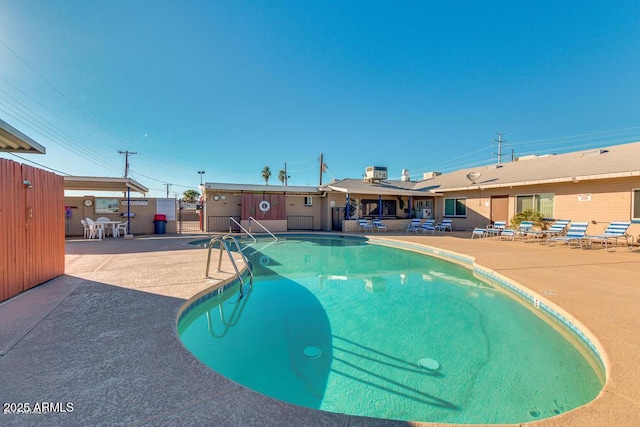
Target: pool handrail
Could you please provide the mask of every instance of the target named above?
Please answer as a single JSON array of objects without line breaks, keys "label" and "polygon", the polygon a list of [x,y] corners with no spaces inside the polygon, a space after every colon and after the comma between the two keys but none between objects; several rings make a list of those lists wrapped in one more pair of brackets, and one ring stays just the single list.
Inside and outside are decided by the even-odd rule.
[{"label": "pool handrail", "polygon": [[229,229],[229,233],[231,233],[232,232],[231,227],[231,222],[235,223],[243,232],[253,239],[253,243],[257,242],[257,241],[254,236],[239,223],[235,218],[231,217],[229,217],[229,224],[230,222]]},{"label": "pool handrail", "polygon": [[275,242],[276,241],[279,239],[271,232],[257,220],[253,217],[251,216],[248,218],[249,222],[249,228],[251,228],[251,221],[253,221],[257,224],[264,230],[272,237],[273,237]]},{"label": "pool handrail", "polygon": [[232,241],[235,245],[237,250],[246,266],[249,273],[251,282],[253,281],[253,274],[251,265],[243,251],[239,243],[235,237],[229,234],[228,234],[221,237],[217,236],[213,238],[209,241],[208,248],[207,266],[206,267],[205,278],[209,278],[209,272],[213,245],[216,241],[220,241],[220,247],[217,272],[221,272],[222,254],[224,248],[229,258],[239,280],[241,284],[241,296],[242,294],[242,286],[244,285],[244,281],[231,252],[228,241]]}]

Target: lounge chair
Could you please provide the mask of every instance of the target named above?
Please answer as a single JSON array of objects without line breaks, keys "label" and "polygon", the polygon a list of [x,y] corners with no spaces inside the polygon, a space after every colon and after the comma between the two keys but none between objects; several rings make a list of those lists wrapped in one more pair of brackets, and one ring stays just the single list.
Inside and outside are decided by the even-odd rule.
[{"label": "lounge chair", "polygon": [[472,234],[471,239],[475,238],[476,237],[480,238],[484,238],[488,236],[488,229],[486,228],[476,227],[472,230]]},{"label": "lounge chair", "polygon": [[506,221],[496,221],[492,224],[488,225],[485,229],[485,231],[486,237],[499,236],[501,233],[506,227]]},{"label": "lounge chair", "polygon": [[417,218],[413,218],[415,219],[411,219],[411,221],[408,225],[407,228],[407,232],[408,232],[412,231],[417,233],[420,229],[421,225],[421,219]]},{"label": "lounge chair", "polygon": [[435,224],[435,220],[429,219],[425,221],[425,222],[421,224],[419,231],[423,232],[425,234],[429,233],[433,235],[435,234],[436,228]]},{"label": "lounge chair", "polygon": [[513,229],[506,228],[500,233],[499,237],[499,241],[504,239],[514,241],[517,233],[517,230]]},{"label": "lounge chair", "polygon": [[519,237],[523,241],[528,234],[533,234],[533,228],[534,224],[533,221],[521,221],[516,231],[516,237]]},{"label": "lounge chair", "polygon": [[619,238],[620,239],[624,239],[628,248],[631,249],[629,238],[631,239],[631,244],[633,243],[633,236],[629,235],[626,233],[631,223],[630,221],[626,222],[611,222],[604,232],[599,235],[585,235],[582,240],[591,248],[593,242],[598,242],[606,248],[607,252],[614,252],[617,248]]},{"label": "lounge chair", "polygon": [[436,231],[452,231],[452,219],[443,219],[441,223],[435,226]]},{"label": "lounge chair", "polygon": [[380,219],[375,219],[373,220],[372,221],[372,225],[375,230],[379,232],[381,231],[385,231],[386,233],[387,227]]},{"label": "lounge chair", "polygon": [[373,229],[372,223],[371,225],[368,220],[364,219],[359,219],[359,228],[365,232],[365,234],[368,230],[370,231],[374,230]]},{"label": "lounge chair", "polygon": [[577,244],[582,248],[582,238],[583,240],[588,226],[588,222],[572,222],[566,234],[562,236],[557,236],[551,237],[547,239],[547,246],[554,246],[558,242],[562,242],[568,244],[570,248],[573,242],[579,243]]},{"label": "lounge chair", "polygon": [[552,224],[549,229],[537,231],[532,231],[530,232],[533,236],[541,239],[539,242],[540,244],[545,243],[548,238],[556,236],[564,235],[568,225],[572,220],[564,220],[558,219]]}]

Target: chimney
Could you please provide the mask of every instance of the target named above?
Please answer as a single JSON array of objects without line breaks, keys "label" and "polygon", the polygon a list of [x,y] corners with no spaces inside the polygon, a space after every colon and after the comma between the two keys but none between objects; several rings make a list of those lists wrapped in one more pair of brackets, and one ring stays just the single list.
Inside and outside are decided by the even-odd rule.
[{"label": "chimney", "polygon": [[409,169],[402,169],[401,176],[401,181],[410,181]]}]

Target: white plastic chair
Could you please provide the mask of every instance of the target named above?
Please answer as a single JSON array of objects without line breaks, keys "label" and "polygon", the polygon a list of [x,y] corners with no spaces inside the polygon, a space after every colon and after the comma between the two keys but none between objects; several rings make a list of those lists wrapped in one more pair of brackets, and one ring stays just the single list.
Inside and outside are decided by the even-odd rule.
[{"label": "white plastic chair", "polygon": [[90,229],[90,233],[89,238],[91,239],[96,237],[101,240],[104,234],[104,228],[103,224],[96,222],[95,222],[90,218],[85,218],[85,219]]},{"label": "white plastic chair", "polygon": [[[114,228],[116,227],[106,227],[104,226],[108,224],[103,224],[102,223],[104,236],[105,236],[109,235],[110,231],[113,235],[114,231]],[[107,223],[111,221],[109,218],[105,217],[98,217],[95,222],[101,223],[106,222],[108,222]]]},{"label": "white plastic chair", "polygon": [[84,220],[81,220],[81,223],[83,227],[83,236],[85,239],[89,239],[91,234],[91,230],[86,220],[82,219]]},{"label": "white plastic chair", "polygon": [[127,234],[127,230],[128,224],[129,221],[125,221],[124,223],[117,224],[115,230],[115,237],[120,237],[120,232],[123,232],[123,236]]}]

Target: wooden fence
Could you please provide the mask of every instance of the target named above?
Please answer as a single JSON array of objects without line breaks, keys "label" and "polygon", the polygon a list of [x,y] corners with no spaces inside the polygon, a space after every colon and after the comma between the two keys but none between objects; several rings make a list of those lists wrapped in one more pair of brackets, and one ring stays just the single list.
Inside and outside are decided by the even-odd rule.
[{"label": "wooden fence", "polygon": [[65,235],[64,178],[46,171],[5,159],[0,159],[0,301],[3,301],[60,275],[64,273]]}]

